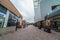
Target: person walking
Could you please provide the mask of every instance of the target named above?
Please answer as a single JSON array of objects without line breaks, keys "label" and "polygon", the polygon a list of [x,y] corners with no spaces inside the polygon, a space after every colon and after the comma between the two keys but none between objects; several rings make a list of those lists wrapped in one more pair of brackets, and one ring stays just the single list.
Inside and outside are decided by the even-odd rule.
[{"label": "person walking", "polygon": [[15,31],[17,31],[18,25],[19,25],[18,20],[17,18],[16,22],[16,26]]},{"label": "person walking", "polygon": [[58,28],[57,21],[55,21],[54,24],[54,29],[55,27],[57,31]]},{"label": "person walking", "polygon": [[51,33],[51,20],[49,18],[47,21],[48,26],[47,31],[49,33]]},{"label": "person walking", "polygon": [[48,19],[46,21],[46,32],[51,33],[51,21],[52,20]]},{"label": "person walking", "polygon": [[23,20],[21,20],[20,23],[20,27],[23,28]]},{"label": "person walking", "polygon": [[40,25],[39,29],[43,28],[43,21],[40,21]]}]

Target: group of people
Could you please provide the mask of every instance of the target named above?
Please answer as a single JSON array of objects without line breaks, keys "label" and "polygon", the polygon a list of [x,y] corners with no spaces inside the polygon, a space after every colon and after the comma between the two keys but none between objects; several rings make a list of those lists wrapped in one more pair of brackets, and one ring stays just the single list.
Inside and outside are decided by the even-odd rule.
[{"label": "group of people", "polygon": [[[43,25],[43,21],[40,22],[40,27],[39,28],[41,29],[41,28],[44,28],[44,31],[48,32],[48,33],[51,33],[52,26],[54,28],[55,27],[55,28],[59,28],[57,27],[57,22],[56,21],[55,22],[53,22],[54,24],[53,25],[50,19],[45,20],[45,24]],[[45,26],[44,26],[45,25]]]}]

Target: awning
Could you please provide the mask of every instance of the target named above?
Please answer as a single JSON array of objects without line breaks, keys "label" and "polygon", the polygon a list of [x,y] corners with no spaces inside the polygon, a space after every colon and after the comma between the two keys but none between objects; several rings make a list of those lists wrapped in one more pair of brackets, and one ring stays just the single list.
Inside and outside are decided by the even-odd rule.
[{"label": "awning", "polygon": [[12,12],[17,16],[21,18],[22,18],[22,16],[12,3],[11,4],[10,0],[0,0],[0,4],[2,5]]}]

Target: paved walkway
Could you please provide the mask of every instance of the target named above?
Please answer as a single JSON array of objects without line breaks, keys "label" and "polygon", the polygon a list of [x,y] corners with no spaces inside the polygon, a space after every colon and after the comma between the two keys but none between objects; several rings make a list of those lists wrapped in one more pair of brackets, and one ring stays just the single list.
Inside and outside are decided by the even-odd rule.
[{"label": "paved walkway", "polygon": [[1,35],[0,40],[60,40],[60,33],[57,33],[53,31],[52,33],[47,33],[42,30],[38,29],[38,28],[31,25],[23,29],[19,29],[19,30],[13,33],[8,33],[10,34],[2,36]]}]

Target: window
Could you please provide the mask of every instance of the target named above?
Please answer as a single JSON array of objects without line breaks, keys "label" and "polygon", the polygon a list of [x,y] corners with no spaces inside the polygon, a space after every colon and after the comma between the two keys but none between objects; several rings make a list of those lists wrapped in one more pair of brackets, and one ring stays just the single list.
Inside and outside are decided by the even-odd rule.
[{"label": "window", "polygon": [[0,5],[0,12],[2,12],[6,14],[7,10],[7,8],[3,7],[5,6]]},{"label": "window", "polygon": [[54,5],[53,7],[52,5],[52,10],[56,10],[60,9],[60,5]]}]

